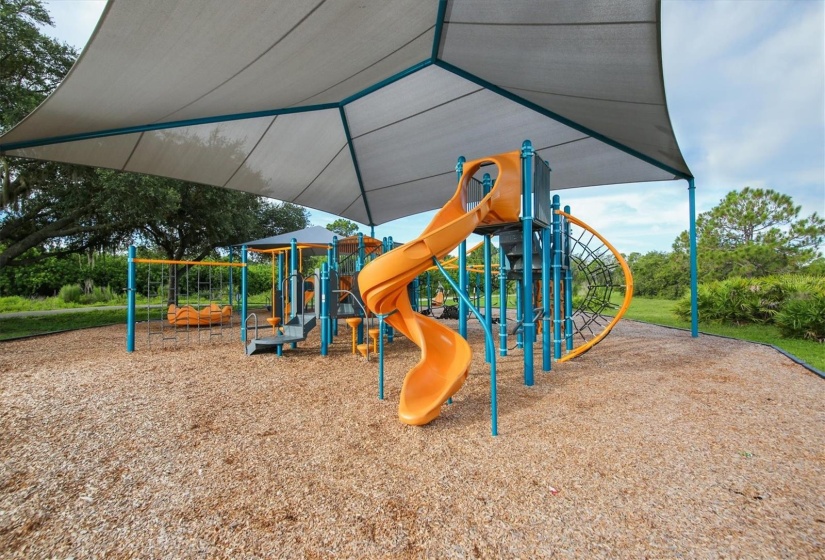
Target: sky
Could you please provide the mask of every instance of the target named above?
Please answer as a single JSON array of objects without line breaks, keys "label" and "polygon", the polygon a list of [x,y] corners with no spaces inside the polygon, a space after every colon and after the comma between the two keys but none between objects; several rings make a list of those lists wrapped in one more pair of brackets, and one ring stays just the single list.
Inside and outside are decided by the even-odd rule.
[{"label": "sky", "polygon": [[[728,192],[749,186],[768,188],[790,195],[802,209],[800,215],[825,214],[825,0],[662,0],[662,44],[665,85],[670,117],[683,155],[696,180],[697,214],[713,208]],[[584,188],[560,191],[563,205],[570,205],[573,214],[597,230],[621,252],[669,251],[675,238],[688,227],[688,194],[685,180]],[[82,50],[106,3],[101,0],[53,0],[44,2],[56,25],[43,31]],[[392,236],[395,241],[410,241],[424,229],[435,212],[429,212],[376,226],[375,237]],[[327,225],[337,217],[310,209],[314,225]]]}]

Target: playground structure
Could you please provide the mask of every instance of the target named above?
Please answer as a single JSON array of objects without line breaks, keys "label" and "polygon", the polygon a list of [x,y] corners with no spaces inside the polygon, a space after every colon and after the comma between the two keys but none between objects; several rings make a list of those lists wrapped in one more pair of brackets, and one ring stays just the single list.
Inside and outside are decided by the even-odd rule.
[{"label": "playground structure", "polygon": [[[278,197],[373,226],[435,207],[445,198],[439,182],[450,171],[443,155],[459,142],[469,154],[505,152],[528,128],[542,155],[564,170],[554,181],[557,188],[679,179],[688,181],[692,334],[698,337],[695,206],[695,184],[671,128],[663,85],[660,3],[648,0],[625,3],[622,10],[606,10],[596,2],[571,3],[562,13],[546,2],[525,2],[516,10],[505,3],[480,11],[469,1],[421,3],[407,0],[400,3],[417,16],[397,18],[398,6],[378,3],[368,7],[354,2],[299,7],[289,40],[250,42],[243,56],[219,57],[222,42],[179,42],[180,27],[211,29],[233,37],[242,21],[249,27],[280,23],[281,13],[249,9],[223,26],[208,19],[214,11],[193,5],[168,14],[170,24],[157,27],[151,5],[139,9],[112,2],[80,65],[35,112],[3,136],[0,152],[8,155],[85,164],[186,179]],[[522,176],[523,210],[512,228],[515,238],[522,231],[522,271],[519,330],[525,356],[525,383],[533,384],[532,347],[541,324],[542,349],[560,360],[565,321],[559,308],[572,297],[562,280],[561,243],[547,237],[547,225],[565,221],[531,184],[538,164]],[[322,354],[330,340],[330,288],[320,270]],[[319,21],[344,25],[333,9],[352,15],[349,31],[323,37],[330,42],[317,41]],[[250,141],[219,154],[198,141],[212,134],[226,141],[242,136]],[[458,279],[460,333],[470,309],[466,278]],[[482,200],[470,191],[485,190],[484,181],[474,177],[466,183],[466,202]],[[534,282],[533,254],[537,241],[542,258],[541,285]],[[184,89],[176,78],[182,67],[193,68],[195,79]],[[155,130],[182,128],[182,134],[154,134]],[[490,297],[485,297],[485,321],[491,321]],[[213,77],[218,74],[228,77],[216,90]],[[147,70],[170,79],[147,80]],[[338,73],[318,73],[318,68],[335,68]],[[151,46],[171,53],[161,58]],[[542,316],[529,312],[541,303]],[[543,339],[553,327],[552,344]],[[548,265],[550,244],[555,265]],[[559,34],[567,25],[576,33]],[[411,98],[420,104],[411,114]],[[458,262],[463,278],[467,263]],[[548,314],[552,292],[553,318]]]},{"label": "playground structure", "polygon": [[[241,267],[241,337],[249,355],[273,351],[282,356],[285,345],[293,349],[319,324],[322,356],[339,334],[339,318],[350,328],[352,354],[378,354],[378,395],[383,400],[384,342],[392,342],[396,329],[422,349],[422,360],[407,374],[401,392],[398,417],[406,424],[421,425],[432,421],[466,379],[472,354],[466,341],[468,316],[476,315],[485,332],[485,361],[490,364],[492,434],[497,435],[496,355],[492,325],[499,323],[499,356],[520,348],[524,362],[524,384],[534,385],[534,346],[540,343],[542,371],[551,371],[552,361],[564,362],[584,353],[604,338],[623,315],[632,297],[632,278],[623,257],[600,234],[570,214],[569,206],[561,210],[558,195],[550,197],[550,166],[533,153],[531,143],[525,140],[522,149],[469,162],[460,157],[456,168],[459,182],[455,193],[416,240],[396,248],[391,237],[380,240],[362,234],[324,244],[301,243],[293,237],[288,245],[269,249],[242,249],[242,263],[196,263]],[[247,260],[249,251],[270,255],[272,280],[268,324],[262,331],[256,313],[248,313]],[[213,328],[232,322],[231,307],[217,305],[210,294],[208,306],[170,307],[167,314],[171,324]],[[439,304],[446,311],[448,290],[457,300],[458,332],[428,316]],[[493,237],[498,237],[498,318],[493,318]],[[328,257],[319,269],[309,272],[302,270],[304,252]],[[515,318],[508,316],[508,280],[515,283]],[[483,264],[467,266],[467,255],[482,248]],[[438,270],[446,288],[439,283],[433,298],[429,272]],[[614,291],[624,289],[623,300],[613,317],[604,312],[618,307],[612,300]],[[472,232],[483,236],[483,242],[467,251],[466,239]],[[420,309],[421,275],[426,278],[427,308]],[[140,263],[174,264],[170,261],[130,260],[130,267]],[[495,181],[490,173],[480,172],[492,164],[497,170]],[[448,267],[458,271],[457,282],[447,274]],[[508,349],[508,338],[515,336],[516,344]],[[471,298],[470,274],[476,274]],[[457,257],[447,255],[457,247]],[[232,280],[228,280],[231,301]]]},{"label": "playground structure", "polygon": [[[130,247],[127,277],[127,352],[134,352],[137,316],[136,309],[136,294],[140,292],[146,295],[145,320],[147,345],[151,346],[153,339],[159,339],[160,343],[177,342],[182,332],[189,342],[194,335],[199,341],[204,334],[208,337],[223,336],[226,330],[232,330],[234,326],[232,301],[233,297],[233,269],[246,266],[242,263],[231,262],[187,261],[136,258],[136,247]],[[143,271],[138,276],[138,265],[145,266],[145,277]]]},{"label": "playground structure", "polygon": [[[516,319],[519,344],[523,349],[525,385],[534,385],[533,348],[541,331],[542,370],[551,371],[551,351],[556,361],[568,360],[590,349],[608,334],[628,308],[632,293],[632,278],[622,256],[594,230],[559,207],[559,196],[550,197],[550,166],[535,156],[530,141],[524,141],[521,151],[505,153],[469,162],[460,157],[457,167],[459,183],[455,193],[417,239],[375,260],[361,275],[360,285],[367,307],[378,315],[382,327],[385,320],[421,348],[421,361],[407,373],[401,392],[398,417],[406,424],[423,425],[433,420],[466,379],[472,354],[466,339],[468,312],[473,312],[485,330],[485,360],[490,364],[491,434],[497,435],[496,362],[492,328],[492,236],[499,236],[499,291],[500,355],[507,355],[506,278],[518,279]],[[459,328],[457,333],[431,318],[415,312],[407,285],[434,265],[459,296]],[[484,311],[477,308],[469,299],[466,239],[473,232],[484,236]],[[620,269],[624,276],[624,299],[615,316],[607,321],[602,314],[619,284],[613,274]],[[575,317],[573,309],[573,268],[587,271],[584,297]],[[458,283],[449,276],[441,259],[458,246]],[[499,170],[495,182],[487,172],[480,181],[474,176],[491,163]],[[571,242],[570,223],[580,226],[582,233]],[[574,333],[580,334],[583,343],[575,348]],[[600,249],[591,248],[590,242],[597,238]]]},{"label": "playground structure", "polygon": [[[280,357],[286,344],[293,349],[308,336],[321,319],[324,340],[327,346],[338,333],[339,319],[344,319],[352,329],[353,353],[359,351],[368,358],[370,353],[370,346],[365,340],[365,327],[368,334],[375,335],[358,289],[358,277],[364,265],[381,254],[392,244],[392,239],[380,240],[360,234],[339,240],[336,235],[328,245],[302,243],[295,237],[288,246],[254,252],[271,254],[272,276],[271,316],[266,320],[272,327],[271,336],[261,336],[256,315],[242,311],[245,318],[242,330],[247,354],[275,351]],[[301,271],[302,255],[304,249],[325,250],[327,258],[323,270]],[[377,346],[373,335],[373,349]],[[244,290],[244,308],[246,299]]]}]

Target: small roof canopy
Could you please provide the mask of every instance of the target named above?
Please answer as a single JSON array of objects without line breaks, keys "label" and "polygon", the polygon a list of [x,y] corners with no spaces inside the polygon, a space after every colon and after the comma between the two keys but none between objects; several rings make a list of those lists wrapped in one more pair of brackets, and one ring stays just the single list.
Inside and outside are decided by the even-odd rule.
[{"label": "small roof canopy", "polygon": [[322,247],[309,247],[303,250],[305,254],[311,254],[326,255],[326,246],[331,245],[336,234],[324,227],[318,226],[311,226],[311,227],[240,244],[237,246],[246,245],[249,249],[261,250],[282,249],[290,247],[292,239],[295,239],[298,245],[307,245],[324,246]]},{"label": "small roof canopy", "polygon": [[454,190],[456,157],[473,159],[518,148],[529,138],[540,156],[551,163],[553,189],[691,177],[674,136],[667,109],[662,73],[660,0],[388,0],[368,2],[361,0],[178,0],[110,0],[89,43],[62,85],[34,112],[0,139],[0,151],[9,155],[74,163],[159,175],[240,190],[295,203],[372,225],[442,206]]}]

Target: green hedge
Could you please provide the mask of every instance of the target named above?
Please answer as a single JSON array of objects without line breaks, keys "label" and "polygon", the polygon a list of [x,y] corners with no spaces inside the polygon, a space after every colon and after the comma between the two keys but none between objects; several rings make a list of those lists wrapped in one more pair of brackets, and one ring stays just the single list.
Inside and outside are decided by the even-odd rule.
[{"label": "green hedge", "polygon": [[[36,263],[22,267],[8,266],[0,269],[0,296],[43,297],[56,296],[63,286],[71,284],[83,285],[86,280],[91,280],[94,286],[109,287],[113,292],[123,293],[126,287],[126,256],[114,255],[96,255],[93,262],[83,255],[73,255],[60,258],[51,257]],[[32,250],[31,255],[36,257],[37,251]]]},{"label": "green hedge", "polygon": [[[698,285],[698,308],[700,320],[734,324],[775,324],[784,337],[825,340],[825,277],[808,275],[782,275],[759,278],[732,278]],[[690,299],[688,295],[677,303],[675,311],[680,318],[687,320],[690,316]]]}]

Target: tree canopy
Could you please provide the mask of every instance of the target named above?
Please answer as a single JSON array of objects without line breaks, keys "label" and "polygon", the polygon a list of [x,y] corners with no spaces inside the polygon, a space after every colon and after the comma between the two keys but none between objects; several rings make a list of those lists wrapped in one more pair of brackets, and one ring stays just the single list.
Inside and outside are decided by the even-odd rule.
[{"label": "tree canopy", "polygon": [[[706,282],[734,277],[755,278],[787,273],[802,273],[815,274],[823,269],[825,261],[819,251],[825,239],[825,221],[816,213],[800,218],[801,207],[793,204],[792,197],[772,190],[746,187],[740,191],[730,191],[714,208],[697,216],[697,249],[699,281]],[[633,253],[627,259],[634,276],[635,292],[640,295],[656,296],[673,298],[682,295],[689,288],[689,233],[685,230],[674,240],[672,252]]]},{"label": "tree canopy", "polygon": [[[805,218],[800,217],[801,206],[794,205],[790,196],[768,189],[755,189],[747,187],[739,191],[731,191],[714,208],[697,216],[697,243],[700,273],[702,280],[720,280],[731,276],[756,277],[796,271],[817,258],[819,248],[825,238],[825,221],[815,213]],[[681,253],[688,253],[688,234],[685,230],[675,241],[674,250]]]},{"label": "tree canopy", "polygon": [[130,220],[135,226],[133,240],[154,247],[170,260],[202,260],[216,248],[243,243],[248,240],[287,232],[306,227],[308,223],[308,212],[302,207],[287,203],[274,204],[254,195],[217,187],[199,185],[167,178],[128,173],[102,171],[108,191],[113,199],[123,201],[129,200]]},{"label": "tree canopy", "polygon": [[31,112],[60,82],[73,64],[77,54],[73,47],[55,40],[40,32],[39,26],[54,26],[51,18],[39,0],[0,0],[0,96],[0,131],[5,131]]},{"label": "tree canopy", "polygon": [[[53,257],[103,248],[116,249],[128,242],[142,242],[173,260],[200,260],[218,247],[307,227],[309,214],[301,207],[290,204],[275,204],[251,194],[168,179],[16,158],[3,158],[3,195],[0,210],[0,266],[24,266]],[[43,34],[39,27],[53,24],[40,0],[0,0],[0,131],[5,131],[34,109],[60,83],[77,56],[74,49]],[[213,149],[226,151],[239,166],[244,162],[238,147],[216,138],[205,139]]]},{"label": "tree canopy", "polygon": [[349,237],[357,234],[359,229],[356,223],[343,218],[339,218],[328,224],[324,227],[342,237]]}]

